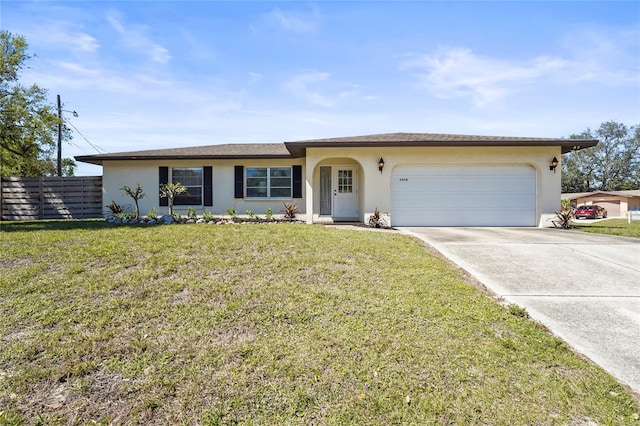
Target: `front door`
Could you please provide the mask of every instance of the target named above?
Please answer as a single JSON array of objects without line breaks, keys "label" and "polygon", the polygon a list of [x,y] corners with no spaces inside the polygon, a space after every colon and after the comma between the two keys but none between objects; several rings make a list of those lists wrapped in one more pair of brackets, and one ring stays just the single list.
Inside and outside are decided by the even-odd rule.
[{"label": "front door", "polygon": [[355,166],[320,166],[320,216],[331,216],[335,218],[349,218],[353,219],[358,217],[357,188],[357,170]]},{"label": "front door", "polygon": [[357,187],[357,175],[355,166],[333,166],[333,183],[332,187],[333,191],[333,209],[332,216],[335,218],[358,218]]}]

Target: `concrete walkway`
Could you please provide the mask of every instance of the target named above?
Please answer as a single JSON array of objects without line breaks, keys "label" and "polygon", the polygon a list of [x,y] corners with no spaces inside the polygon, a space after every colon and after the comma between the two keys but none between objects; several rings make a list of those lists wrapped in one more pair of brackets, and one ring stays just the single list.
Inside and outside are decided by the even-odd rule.
[{"label": "concrete walkway", "polygon": [[540,228],[400,228],[402,232],[416,236],[432,246],[456,264],[474,276],[490,290],[509,302],[525,307],[530,316],[546,326],[556,335],[564,340],[578,352],[588,357],[636,392],[640,394],[640,240],[635,239]]}]

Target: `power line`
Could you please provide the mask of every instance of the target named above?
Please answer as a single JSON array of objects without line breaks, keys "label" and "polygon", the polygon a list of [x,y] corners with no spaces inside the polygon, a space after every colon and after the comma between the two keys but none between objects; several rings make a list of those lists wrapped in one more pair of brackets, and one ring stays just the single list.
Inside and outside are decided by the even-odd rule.
[{"label": "power line", "polygon": [[63,116],[64,121],[72,127],[85,141],[99,153],[103,153],[107,152],[107,151],[89,141],[77,128],[72,122],[65,117]]},{"label": "power line", "polygon": [[71,140],[67,141],[65,141],[69,144],[83,151],[83,152],[87,152],[83,149],[84,148],[75,143]]}]

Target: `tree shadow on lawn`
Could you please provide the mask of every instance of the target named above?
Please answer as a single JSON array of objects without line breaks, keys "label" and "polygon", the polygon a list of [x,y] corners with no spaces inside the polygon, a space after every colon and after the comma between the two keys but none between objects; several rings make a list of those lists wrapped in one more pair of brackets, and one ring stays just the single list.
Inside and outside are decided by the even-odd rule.
[{"label": "tree shadow on lawn", "polygon": [[[89,219],[75,220],[40,220],[18,221],[0,221],[0,232],[22,232],[45,231],[70,230],[95,230],[113,227],[113,225],[108,223],[103,219]],[[137,226],[135,225],[126,225],[129,226]]]}]

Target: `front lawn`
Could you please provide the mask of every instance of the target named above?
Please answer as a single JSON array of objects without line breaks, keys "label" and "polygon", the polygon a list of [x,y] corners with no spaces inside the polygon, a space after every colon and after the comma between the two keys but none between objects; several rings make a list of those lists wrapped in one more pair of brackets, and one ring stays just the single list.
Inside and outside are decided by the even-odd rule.
[{"label": "front lawn", "polygon": [[550,336],[519,309],[502,307],[487,294],[466,283],[458,271],[412,238],[390,232],[357,231],[305,225],[217,225],[115,226],[97,222],[0,223],[0,424],[230,424],[493,424],[526,425],[639,424],[640,407],[634,397],[600,368],[573,353],[560,339]]},{"label": "front lawn", "polygon": [[640,238],[640,221],[634,221],[629,224],[627,219],[610,219],[598,221],[590,224],[588,220],[574,220],[571,222],[578,231],[603,234]]}]

